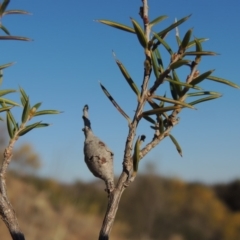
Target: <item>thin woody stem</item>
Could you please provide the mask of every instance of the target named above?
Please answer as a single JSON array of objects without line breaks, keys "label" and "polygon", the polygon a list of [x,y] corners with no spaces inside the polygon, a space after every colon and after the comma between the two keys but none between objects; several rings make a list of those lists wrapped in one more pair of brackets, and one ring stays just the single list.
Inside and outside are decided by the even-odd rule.
[{"label": "thin woody stem", "polygon": [[[136,134],[136,130],[138,123],[140,119],[139,117],[142,112],[147,99],[147,94],[148,84],[151,72],[151,67],[150,69],[146,68],[146,63],[145,66],[144,75],[142,87],[141,96],[138,102],[133,120],[129,126],[129,132],[126,141],[123,162],[123,170],[115,189],[110,193],[108,201],[108,205],[107,209],[99,236],[99,240],[108,240],[116,215],[118,208],[119,203],[122,195],[127,186],[131,183],[131,174],[133,166],[132,157],[133,142]],[[146,38],[149,42],[149,35],[150,31],[148,25],[148,11],[147,0],[143,0],[143,6],[140,10],[140,14],[143,20],[144,24],[144,30]],[[145,62],[149,61],[151,66],[151,55],[149,50],[145,48],[145,54],[146,58]]]},{"label": "thin woody stem", "polygon": [[20,229],[16,215],[14,210],[9,200],[7,195],[6,180],[6,175],[7,169],[10,163],[12,158],[13,153],[12,155],[14,145],[18,138],[18,135],[21,130],[25,128],[25,126],[26,122],[31,118],[29,116],[28,118],[25,123],[22,123],[18,130],[15,133],[13,137],[10,141],[8,146],[5,150],[4,153],[3,162],[0,171],[0,213],[1,217],[6,225],[11,235],[13,240],[25,240],[24,236]]}]

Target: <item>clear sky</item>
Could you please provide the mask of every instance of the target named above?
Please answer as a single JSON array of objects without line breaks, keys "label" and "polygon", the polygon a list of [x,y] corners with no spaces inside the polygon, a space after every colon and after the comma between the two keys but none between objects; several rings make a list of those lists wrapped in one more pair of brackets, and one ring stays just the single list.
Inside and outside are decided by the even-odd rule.
[{"label": "clear sky", "polygon": [[[18,35],[33,38],[33,42],[1,41],[1,49],[0,64],[16,61],[15,65],[5,70],[2,88],[17,88],[20,84],[29,95],[32,103],[43,102],[42,109],[57,109],[65,112],[59,115],[45,116],[38,119],[54,124],[48,128],[34,130],[19,140],[19,144],[30,141],[43,160],[42,176],[50,176],[63,181],[73,181],[79,179],[87,181],[94,179],[84,163],[83,152],[84,136],[82,130],[82,109],[85,104],[89,105],[90,117],[94,133],[106,142],[115,154],[115,171],[117,175],[121,173],[123,152],[128,129],[126,120],[113,107],[100,88],[98,83],[99,79],[129,116],[133,116],[136,103],[136,97],[123,78],[114,61],[112,55],[112,49],[128,70],[136,83],[140,86],[142,82],[144,54],[135,35],[117,30],[93,21],[95,19],[106,19],[116,21],[131,26],[130,16],[141,22],[138,12],[142,1],[138,0],[125,1],[115,0],[107,0],[103,1],[93,0],[84,1],[74,0],[65,1],[49,0],[36,1],[28,0],[16,1],[12,0],[8,9],[25,9],[33,14],[29,16],[21,15],[10,15],[3,18],[2,24],[8,28],[12,35]],[[224,96],[216,100],[196,105],[198,110],[184,109],[180,115],[181,121],[172,132],[179,142],[183,150],[183,158],[180,157],[170,139],[166,139],[140,162],[140,171],[144,171],[147,163],[153,163],[160,174],[171,177],[177,177],[189,181],[202,181],[208,183],[228,181],[240,177],[240,128],[239,124],[240,116],[240,90],[235,89],[227,86],[207,81],[202,85],[205,90],[220,91]],[[175,18],[179,19],[192,13],[192,17],[179,28],[181,38],[188,29],[194,27],[193,36],[198,37],[205,37],[211,39],[203,44],[204,49],[214,51],[221,55],[214,57],[206,57],[200,67],[201,72],[216,68],[214,75],[231,80],[240,85],[240,71],[239,66],[240,40],[240,2],[235,0],[203,1],[178,0],[166,1],[149,0],[149,14],[150,20],[160,15],[167,15],[168,18],[153,29],[159,31],[172,24]],[[148,125],[142,123],[137,134],[147,134],[146,143],[152,138],[152,132]],[[168,43],[176,50],[174,31],[167,38]],[[169,60],[169,55],[165,54],[165,66]],[[7,97],[17,100],[16,94]],[[166,88],[164,87],[158,94],[164,94]],[[19,116],[20,111],[16,109],[15,114]],[[168,90],[167,96],[171,97]]]}]

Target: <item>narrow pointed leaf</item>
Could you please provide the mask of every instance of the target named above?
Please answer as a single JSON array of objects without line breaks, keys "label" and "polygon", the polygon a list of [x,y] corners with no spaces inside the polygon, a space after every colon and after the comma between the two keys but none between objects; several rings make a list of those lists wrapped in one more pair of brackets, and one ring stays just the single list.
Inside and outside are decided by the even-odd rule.
[{"label": "narrow pointed leaf", "polygon": [[153,31],[154,38],[158,40],[166,49],[169,53],[171,56],[173,53],[173,52],[169,45],[168,45],[166,41],[165,41],[160,37],[159,36],[159,35],[154,32]]},{"label": "narrow pointed leaf", "polygon": [[176,89],[175,84],[174,84],[171,82],[169,82],[170,90],[172,97],[174,100],[178,100],[178,94]]},{"label": "narrow pointed leaf", "polygon": [[142,116],[147,116],[157,114],[161,114],[167,111],[169,111],[181,108],[180,106],[170,106],[168,107],[159,108],[155,109],[146,111],[142,113]]},{"label": "narrow pointed leaf", "polygon": [[164,131],[164,126],[162,116],[158,116],[158,117],[159,131],[161,135]]},{"label": "narrow pointed leaf", "polygon": [[177,150],[181,157],[182,157],[182,150],[179,144],[175,138],[170,134],[169,135],[170,139],[171,139],[175,146]]},{"label": "narrow pointed leaf", "polygon": [[7,128],[9,136],[11,139],[14,137],[14,133],[12,123],[9,115],[7,111]]},{"label": "narrow pointed leaf", "polygon": [[[195,38],[196,48],[196,52],[201,52],[202,50],[202,46],[199,40]],[[196,55],[195,60],[196,63],[199,64],[201,60],[201,55]]]},{"label": "narrow pointed leaf", "polygon": [[12,124],[13,126],[14,131],[18,130],[18,125],[13,115],[9,109],[7,112],[7,116]]},{"label": "narrow pointed leaf", "polygon": [[12,40],[27,41],[33,41],[29,38],[17,36],[0,36],[0,40]]},{"label": "narrow pointed leaf", "polygon": [[184,102],[179,101],[164,97],[160,96],[153,95],[152,98],[160,100],[166,102],[175,104],[179,105],[193,109],[194,109],[194,107]]},{"label": "narrow pointed leaf", "polygon": [[188,96],[186,97],[193,97],[205,95],[222,95],[220,93],[211,91],[200,91],[202,92],[197,92],[185,94]]},{"label": "narrow pointed leaf", "polygon": [[52,124],[44,123],[39,123],[35,128],[47,127],[51,125]]},{"label": "narrow pointed leaf", "polygon": [[0,97],[0,103],[4,103],[15,106],[21,106],[19,104],[11,100],[4,98]]},{"label": "narrow pointed leaf", "polygon": [[25,105],[25,103],[28,99],[28,97],[26,93],[23,88],[19,87],[20,93],[23,101],[22,102],[24,107]]},{"label": "narrow pointed leaf", "polygon": [[149,122],[153,124],[157,123],[152,119],[152,118],[148,116],[144,116],[143,118]]},{"label": "narrow pointed leaf", "polygon": [[16,92],[16,90],[10,89],[6,89],[4,90],[0,90],[0,97],[10,93]]},{"label": "narrow pointed leaf", "polygon": [[163,15],[165,16],[160,16],[156,18],[149,23],[149,27],[152,28],[153,26],[167,18],[169,17],[167,16]]},{"label": "narrow pointed leaf", "polygon": [[181,24],[187,20],[188,20],[191,15],[188,16],[183,18],[171,25],[167,28],[156,34],[158,34],[158,36],[161,36],[167,33]]},{"label": "narrow pointed leaf", "polygon": [[[178,84],[174,84],[175,86],[179,97],[182,96],[182,86]],[[172,76],[173,80],[178,81],[176,82],[180,82],[179,78],[175,70],[172,70]]]},{"label": "narrow pointed leaf", "polygon": [[36,104],[31,108],[35,108],[36,110],[40,107],[42,103],[40,102]]},{"label": "narrow pointed leaf", "polygon": [[240,89],[240,86],[228,80],[221,78],[213,76],[208,76],[207,79],[220,83],[222,83],[230,86],[236,88]]},{"label": "narrow pointed leaf", "polygon": [[171,82],[177,85],[183,86],[186,87],[195,89],[200,90],[201,90],[203,89],[195,85],[189,84],[183,82],[179,82],[174,80],[170,78],[165,78],[165,81]]},{"label": "narrow pointed leaf", "polygon": [[130,125],[131,121],[129,117],[128,116],[116,102],[104,86],[100,83],[100,85],[102,89],[105,94],[115,107],[127,120]]},{"label": "narrow pointed leaf", "polygon": [[6,29],[8,28],[5,28],[1,23],[0,25],[0,29],[4,30],[2,31],[4,32],[8,35],[10,35],[10,32]]},{"label": "narrow pointed leaf", "polygon": [[190,105],[196,105],[196,104],[211,100],[217,99],[218,98],[222,96],[220,95],[213,95],[211,96],[199,99],[195,101],[188,103]]},{"label": "narrow pointed leaf", "polygon": [[2,16],[8,5],[10,1],[11,0],[4,0],[0,6],[0,18]]},{"label": "narrow pointed leaf", "polygon": [[7,10],[9,11],[5,11],[3,14],[3,16],[5,15],[16,14],[20,14],[29,15],[32,13],[22,10]]},{"label": "narrow pointed leaf", "polygon": [[210,70],[206,72],[193,79],[191,83],[193,85],[199,84],[201,82],[209,76],[211,75],[211,73],[215,70]]},{"label": "narrow pointed leaf", "polygon": [[126,25],[111,21],[107,20],[96,20],[96,21],[107,25],[118,29],[132,33],[135,33],[135,30],[133,28],[126,26]]},{"label": "narrow pointed leaf", "polygon": [[118,66],[124,77],[133,91],[139,96],[140,94],[138,87],[136,85],[129,74],[124,66],[120,61],[116,60],[116,62]]},{"label": "narrow pointed leaf", "polygon": [[131,19],[134,29],[139,41],[143,48],[147,48],[148,43],[143,30],[139,24],[135,20],[131,18]]},{"label": "narrow pointed leaf", "polygon": [[[187,49],[193,47],[195,44],[196,46],[196,41],[194,40],[190,42],[189,42],[186,48]],[[210,40],[207,38],[198,38],[197,41],[198,39],[199,43],[204,42]]]},{"label": "narrow pointed leaf", "polygon": [[192,52],[186,52],[182,55],[185,56],[216,56],[217,54],[217,53],[209,51],[198,51],[200,52],[194,51],[190,51]]},{"label": "narrow pointed leaf", "polygon": [[10,63],[8,63],[0,66],[0,70],[4,69],[13,65],[14,64],[16,63],[12,62]]},{"label": "narrow pointed leaf", "polygon": [[19,135],[17,136],[22,136],[26,134],[28,132],[35,128],[37,128],[40,123],[41,125],[41,122],[37,122],[35,123],[27,126],[17,134]]},{"label": "narrow pointed leaf", "polygon": [[37,116],[51,114],[58,114],[62,112],[55,110],[41,110],[43,111],[39,111],[34,114],[34,116]]},{"label": "narrow pointed leaf", "polygon": [[157,48],[154,50],[154,53],[156,57],[159,67],[160,72],[161,74],[164,70],[163,62],[159,51]]},{"label": "narrow pointed leaf", "polygon": [[25,123],[27,120],[29,116],[30,107],[29,98],[28,98],[24,106],[22,114],[22,123]]},{"label": "narrow pointed leaf", "polygon": [[181,55],[184,51],[185,52],[187,46],[190,40],[192,32],[193,29],[189,29],[186,33],[183,39],[179,48],[179,52]]},{"label": "narrow pointed leaf", "polygon": [[0,108],[0,112],[3,112],[8,110],[12,108],[12,106],[8,106],[6,107],[2,107]]},{"label": "narrow pointed leaf", "polygon": [[160,73],[159,74],[159,69],[157,61],[156,60],[155,55],[151,50],[152,63],[155,77],[158,78]]},{"label": "narrow pointed leaf", "polygon": [[181,60],[183,59],[179,60],[175,62],[173,62],[170,66],[171,69],[176,69],[183,66],[184,65],[186,65],[190,63],[192,61],[188,60]]}]

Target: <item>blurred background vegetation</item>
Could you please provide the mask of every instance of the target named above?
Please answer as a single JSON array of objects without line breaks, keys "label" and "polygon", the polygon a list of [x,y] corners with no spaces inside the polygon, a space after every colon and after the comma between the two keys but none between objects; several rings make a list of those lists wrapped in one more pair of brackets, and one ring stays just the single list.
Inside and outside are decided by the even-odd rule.
[{"label": "blurred background vegetation", "polygon": [[[154,166],[149,165],[146,174],[139,175],[128,191],[124,194],[113,230],[112,236],[113,240],[140,240],[240,240],[240,179],[230,183],[211,185],[206,185],[199,183],[186,183],[178,179],[164,178],[155,174],[152,170]],[[41,166],[41,160],[31,144],[24,143],[17,148],[14,153],[14,157],[7,177],[8,195],[17,213],[20,225],[27,239],[50,240],[61,240],[66,239],[70,240],[81,239],[87,240],[97,239],[107,202],[103,184],[100,180],[88,183],[80,181],[70,184],[64,184],[51,179],[38,178],[35,173]],[[2,152],[8,141],[4,128],[0,128],[0,151]],[[11,240],[5,225],[0,220],[0,239]]]}]

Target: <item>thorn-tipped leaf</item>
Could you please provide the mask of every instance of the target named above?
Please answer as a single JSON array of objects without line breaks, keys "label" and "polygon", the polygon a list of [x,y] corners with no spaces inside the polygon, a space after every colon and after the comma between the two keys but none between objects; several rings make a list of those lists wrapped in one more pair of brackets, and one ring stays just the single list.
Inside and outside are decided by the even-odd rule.
[{"label": "thorn-tipped leaf", "polygon": [[222,83],[232,87],[240,89],[240,86],[228,80],[221,78],[213,76],[208,76],[207,79],[220,83]]}]

